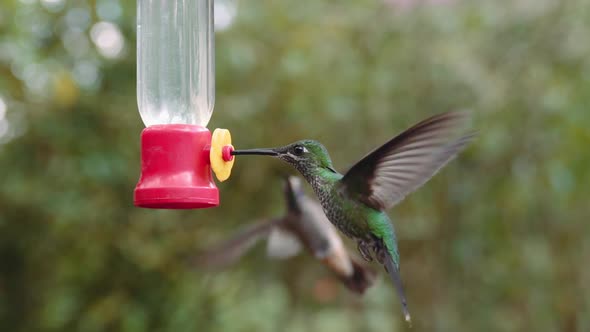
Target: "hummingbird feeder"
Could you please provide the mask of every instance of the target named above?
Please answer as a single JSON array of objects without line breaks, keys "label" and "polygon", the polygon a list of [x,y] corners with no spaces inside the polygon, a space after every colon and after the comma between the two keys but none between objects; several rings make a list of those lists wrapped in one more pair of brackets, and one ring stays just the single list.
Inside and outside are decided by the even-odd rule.
[{"label": "hummingbird feeder", "polygon": [[214,207],[219,205],[219,192],[212,178],[212,169],[221,182],[229,177],[233,163],[231,139],[229,131],[217,128],[212,134],[206,127],[213,112],[215,95],[213,0],[137,0],[137,97],[139,112],[146,127],[141,134],[141,174],[134,192],[134,205],[146,208],[185,209]]}]

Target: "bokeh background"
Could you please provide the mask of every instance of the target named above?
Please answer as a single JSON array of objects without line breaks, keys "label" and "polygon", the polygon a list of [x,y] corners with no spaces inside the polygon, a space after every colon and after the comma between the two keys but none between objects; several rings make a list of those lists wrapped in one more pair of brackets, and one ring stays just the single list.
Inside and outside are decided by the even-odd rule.
[{"label": "bokeh background", "polygon": [[[470,109],[480,134],[476,142],[455,161],[391,212],[398,230],[404,278],[415,331],[590,331],[590,23],[590,1],[516,0],[512,1],[418,0],[216,1],[217,102],[209,128],[230,128],[237,147],[274,146],[302,138],[318,138],[330,149],[336,168],[342,171],[366,152],[417,121],[441,111]],[[139,135],[143,127],[136,107],[135,52],[135,2],[118,0],[2,0],[0,8],[0,331],[408,331],[401,317],[397,295],[382,273],[379,282],[362,297],[351,295],[308,255],[280,262],[267,260],[262,244],[233,268],[218,272],[194,269],[185,260],[256,219],[283,213],[280,178],[293,170],[272,158],[238,159],[231,179],[220,185],[222,204],[217,209],[185,211],[144,210],[133,207],[132,192],[139,174]]]}]

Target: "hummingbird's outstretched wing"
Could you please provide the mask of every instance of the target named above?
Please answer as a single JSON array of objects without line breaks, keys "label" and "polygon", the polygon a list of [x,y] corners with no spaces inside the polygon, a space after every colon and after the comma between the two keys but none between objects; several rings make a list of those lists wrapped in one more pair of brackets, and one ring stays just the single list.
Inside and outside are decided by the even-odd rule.
[{"label": "hummingbird's outstretched wing", "polygon": [[288,229],[284,229],[280,227],[274,227],[271,231],[267,243],[267,253],[268,257],[276,259],[285,259],[290,258],[298,254],[302,250],[303,246],[298,237],[295,233]]},{"label": "hummingbird's outstretched wing", "polygon": [[267,237],[272,230],[284,222],[284,218],[274,218],[265,220],[245,228],[235,236],[228,240],[220,243],[210,248],[197,256],[191,261],[198,266],[214,268],[222,268],[233,264],[250,249],[262,239]]},{"label": "hummingbird's outstretched wing", "polygon": [[286,259],[297,255],[303,247],[302,241],[302,235],[296,231],[298,230],[290,229],[293,224],[297,225],[302,213],[301,207],[299,203],[299,198],[304,195],[300,180],[295,177],[288,177],[284,179],[285,184],[284,188],[284,197],[287,204],[287,213],[284,218],[283,227],[274,227],[270,233],[267,244],[267,254],[270,258],[281,259]]},{"label": "hummingbird's outstretched wing", "polygon": [[426,182],[440,169],[451,160],[471,141],[475,134],[458,135],[458,132],[465,124],[469,114],[462,112],[448,112],[431,117],[408,129],[364,157],[345,174],[342,180],[349,194],[376,209],[382,210],[390,208],[401,201],[405,196],[414,191]]}]

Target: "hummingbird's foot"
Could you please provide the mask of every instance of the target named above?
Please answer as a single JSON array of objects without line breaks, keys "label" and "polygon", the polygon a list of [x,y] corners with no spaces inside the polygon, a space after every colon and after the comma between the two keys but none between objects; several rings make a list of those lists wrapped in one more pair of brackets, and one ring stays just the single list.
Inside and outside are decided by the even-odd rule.
[{"label": "hummingbird's foot", "polygon": [[373,260],[373,258],[371,254],[369,244],[365,242],[362,240],[358,240],[357,244],[357,248],[364,260],[368,262],[372,262]]},{"label": "hummingbird's foot", "polygon": [[386,249],[382,241],[375,241],[373,244],[373,251],[377,260],[380,264],[384,264],[386,257]]}]

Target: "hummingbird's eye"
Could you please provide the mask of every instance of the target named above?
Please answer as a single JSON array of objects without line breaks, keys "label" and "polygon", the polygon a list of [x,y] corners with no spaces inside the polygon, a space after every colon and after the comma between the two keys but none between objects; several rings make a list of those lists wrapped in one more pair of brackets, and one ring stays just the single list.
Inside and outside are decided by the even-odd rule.
[{"label": "hummingbird's eye", "polygon": [[304,154],[307,150],[304,146],[298,145],[296,145],[293,149],[294,154],[298,156],[300,156]]}]

